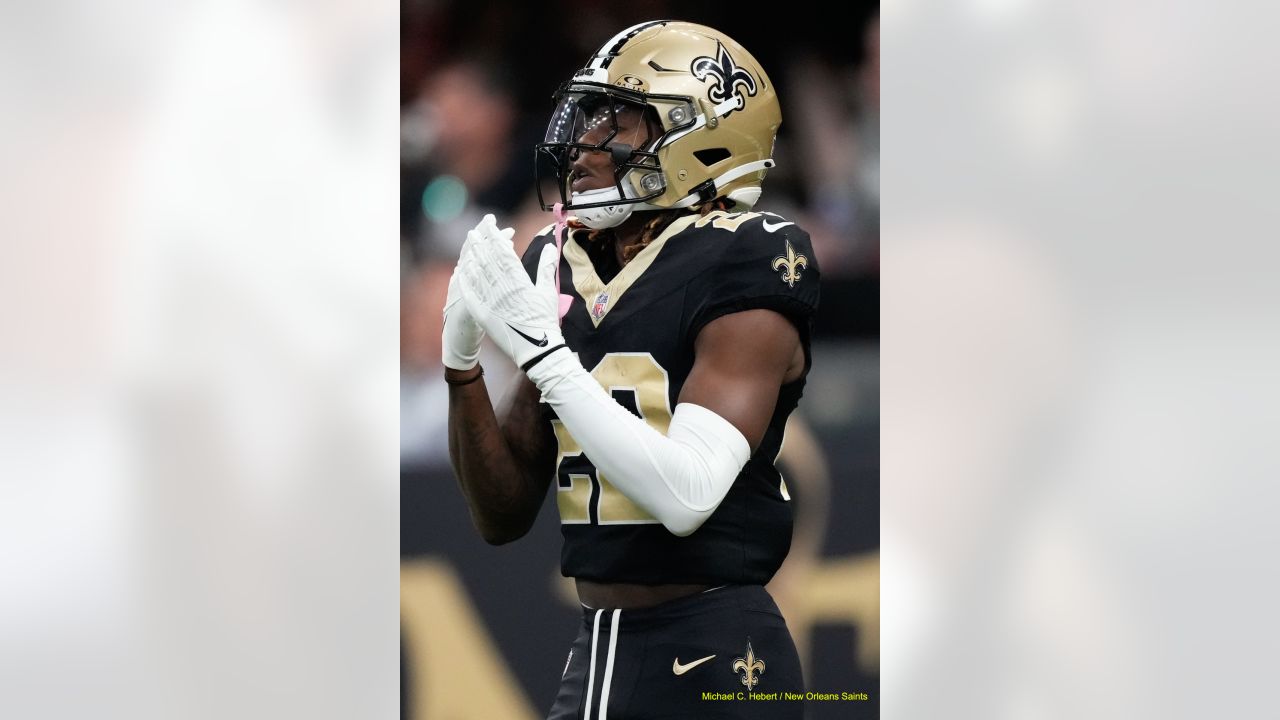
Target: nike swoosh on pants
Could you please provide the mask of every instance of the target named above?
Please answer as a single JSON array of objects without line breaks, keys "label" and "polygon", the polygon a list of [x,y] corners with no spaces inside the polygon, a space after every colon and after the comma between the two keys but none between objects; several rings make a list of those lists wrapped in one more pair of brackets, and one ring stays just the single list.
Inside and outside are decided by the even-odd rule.
[{"label": "nike swoosh on pants", "polygon": [[683,665],[679,662],[678,658],[673,659],[672,672],[677,676],[682,675],[695,667],[713,659],[717,655],[711,655]]}]

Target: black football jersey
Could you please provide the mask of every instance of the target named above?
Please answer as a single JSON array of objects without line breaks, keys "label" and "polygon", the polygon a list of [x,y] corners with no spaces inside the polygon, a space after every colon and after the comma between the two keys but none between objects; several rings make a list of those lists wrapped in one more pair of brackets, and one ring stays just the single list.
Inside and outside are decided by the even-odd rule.
[{"label": "black football jersey", "polygon": [[[732,312],[761,308],[776,310],[796,323],[809,366],[810,320],[819,299],[819,270],[807,233],[777,215],[715,211],[705,216],[691,215],[679,218],[606,283],[599,278],[583,246],[586,230],[573,231],[563,245],[560,273],[561,291],[574,299],[561,327],[567,343],[585,367],[620,404],[665,435],[683,385],[694,363],[694,342],[702,326]],[[744,584],[763,584],[769,581],[789,551],[793,518],[785,486],[774,464],[781,447],[786,420],[801,396],[805,379],[780,387],[776,407],[762,442],[735,481],[723,502],[698,530],[685,538],[675,536],[611,485],[587,457],[549,406],[544,406],[558,442],[555,493],[563,530],[562,574],[602,582]],[[532,278],[543,246],[556,241],[549,227],[528,247],[523,261]]]}]

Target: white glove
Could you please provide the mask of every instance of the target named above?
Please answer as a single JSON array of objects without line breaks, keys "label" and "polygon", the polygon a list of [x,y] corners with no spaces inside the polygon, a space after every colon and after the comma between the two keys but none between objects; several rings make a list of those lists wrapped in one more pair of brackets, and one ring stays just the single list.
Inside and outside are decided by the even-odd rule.
[{"label": "white glove", "polygon": [[[455,267],[448,286],[446,302],[443,312],[444,318],[442,336],[442,362],[445,367],[457,370],[467,370],[473,368],[477,363],[484,332],[471,315],[463,300],[459,268]],[[498,232],[495,217],[491,214],[487,214],[472,232]]]},{"label": "white glove", "polygon": [[456,267],[449,283],[447,297],[443,312],[444,317],[442,337],[442,361],[445,367],[457,370],[467,370],[473,368],[477,363],[484,332],[471,315],[463,299],[459,272]]},{"label": "white glove", "polygon": [[558,322],[558,290],[555,286],[555,273],[559,258],[556,248],[550,245],[544,248],[539,260],[536,284],[532,283],[516,255],[511,240],[515,230],[508,228],[498,231],[491,215],[469,233],[461,253],[457,270],[465,303],[471,315],[493,342],[519,366],[526,371],[554,349],[566,347]]}]

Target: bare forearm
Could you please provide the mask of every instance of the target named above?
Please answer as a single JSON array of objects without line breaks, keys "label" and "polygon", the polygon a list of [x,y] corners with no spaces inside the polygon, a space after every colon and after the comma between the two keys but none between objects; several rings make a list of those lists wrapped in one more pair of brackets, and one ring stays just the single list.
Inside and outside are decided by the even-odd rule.
[{"label": "bare forearm", "polygon": [[[500,423],[490,402],[484,379],[450,387],[449,448],[454,470],[476,526],[487,541],[495,544],[515,540],[526,532],[536,516],[549,481],[549,467],[545,477],[540,477],[546,450],[539,432],[536,394],[532,399],[532,409],[524,392],[518,392],[504,422]],[[455,382],[471,378],[476,370],[457,372],[448,370],[448,377]]]}]

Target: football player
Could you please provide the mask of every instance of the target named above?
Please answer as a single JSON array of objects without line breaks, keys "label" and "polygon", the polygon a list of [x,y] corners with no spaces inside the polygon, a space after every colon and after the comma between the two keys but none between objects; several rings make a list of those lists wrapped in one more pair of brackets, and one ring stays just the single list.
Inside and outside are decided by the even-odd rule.
[{"label": "football player", "polygon": [[[810,318],[817,305],[819,272],[807,233],[783,217],[749,211],[759,198],[781,118],[776,89],[744,47],[714,29],[684,22],[654,21],[630,27],[607,41],[555,95],[557,106],[536,156],[554,171],[558,191],[541,203],[557,217],[517,259],[508,230],[488,216],[468,235],[449,287],[444,326],[444,362],[450,390],[449,445],[453,465],[476,527],[491,544],[511,542],[527,532],[552,485],[563,529],[562,573],[575,579],[584,614],[580,634],[571,649],[551,718],[802,717],[803,708],[780,693],[805,691],[798,657],[783,618],[765,589],[791,545],[792,515],[786,487],[774,465],[787,419],[800,399],[810,364]],[[491,407],[476,357],[486,334],[525,372],[501,416]]]}]

